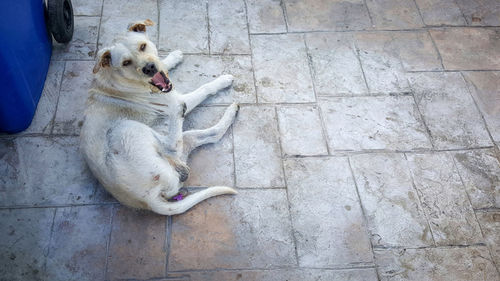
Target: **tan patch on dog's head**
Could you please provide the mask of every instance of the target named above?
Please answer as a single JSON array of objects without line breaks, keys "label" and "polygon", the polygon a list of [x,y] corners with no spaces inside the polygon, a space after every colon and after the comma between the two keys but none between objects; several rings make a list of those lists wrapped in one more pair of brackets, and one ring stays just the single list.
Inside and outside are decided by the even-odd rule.
[{"label": "tan patch on dog's head", "polygon": [[154,22],[149,19],[147,19],[141,22],[136,22],[129,24],[128,29],[128,31],[139,32],[146,32],[146,26],[150,26],[154,25]]},{"label": "tan patch on dog's head", "polygon": [[99,59],[95,65],[93,69],[93,73],[95,74],[99,71],[101,67],[107,67],[111,66],[111,54],[110,50],[106,50],[101,54]]}]

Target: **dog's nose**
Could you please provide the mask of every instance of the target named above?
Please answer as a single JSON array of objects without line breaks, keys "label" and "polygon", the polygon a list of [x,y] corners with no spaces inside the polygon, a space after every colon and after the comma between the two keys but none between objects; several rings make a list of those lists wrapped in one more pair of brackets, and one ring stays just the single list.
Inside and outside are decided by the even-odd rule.
[{"label": "dog's nose", "polygon": [[147,64],[142,69],[143,73],[149,76],[153,76],[157,73],[157,69],[155,64],[153,63],[149,63]]}]

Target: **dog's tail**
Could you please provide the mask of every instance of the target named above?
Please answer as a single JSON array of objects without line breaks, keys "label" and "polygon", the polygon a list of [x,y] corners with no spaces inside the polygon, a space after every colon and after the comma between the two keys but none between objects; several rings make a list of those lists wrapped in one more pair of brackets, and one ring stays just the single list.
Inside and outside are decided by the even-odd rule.
[{"label": "dog's tail", "polygon": [[237,194],[237,191],[232,188],[224,186],[213,186],[189,195],[182,200],[173,202],[166,201],[158,195],[150,199],[149,206],[153,212],[164,215],[170,215],[181,214],[202,201],[212,197],[224,194]]}]

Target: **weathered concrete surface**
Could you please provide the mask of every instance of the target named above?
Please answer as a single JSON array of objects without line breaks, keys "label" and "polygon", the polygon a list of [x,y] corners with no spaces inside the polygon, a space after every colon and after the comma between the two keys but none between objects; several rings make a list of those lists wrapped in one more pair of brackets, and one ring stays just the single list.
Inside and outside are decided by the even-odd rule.
[{"label": "weathered concrete surface", "polygon": [[285,163],[291,214],[297,246],[297,252],[300,266],[311,267],[323,267],[346,266],[357,264],[370,263],[372,259],[369,240],[354,182],[346,158],[305,158],[301,159],[288,159]]},{"label": "weathered concrete surface", "polygon": [[[281,281],[340,280],[499,280],[499,251],[500,99],[500,8],[497,0],[200,0],[73,0],[76,33],[69,44],[54,43],[51,65],[31,128],[17,135],[0,134],[0,281],[23,280],[215,280]],[[209,98],[186,118],[184,129],[206,128],[216,123],[231,102],[242,104],[234,125],[219,142],[195,149],[188,161],[192,171],[186,185],[195,190],[216,184],[238,187],[239,195],[211,198],[182,215],[170,218],[128,209],[117,203],[97,182],[87,168],[80,153],[78,136],[96,52],[108,45],[134,21],[150,19],[156,24],[147,28],[148,37],[157,44],[161,58],[174,50],[184,51],[184,61],[169,73],[176,90],[187,93],[225,73],[236,77],[232,86]]]},{"label": "weathered concrete surface", "polygon": [[375,258],[381,280],[458,280],[464,281],[473,280],[498,280],[498,273],[489,257],[489,253],[487,248],[483,246],[463,248],[452,247],[448,248],[410,249],[378,250],[375,251]]}]

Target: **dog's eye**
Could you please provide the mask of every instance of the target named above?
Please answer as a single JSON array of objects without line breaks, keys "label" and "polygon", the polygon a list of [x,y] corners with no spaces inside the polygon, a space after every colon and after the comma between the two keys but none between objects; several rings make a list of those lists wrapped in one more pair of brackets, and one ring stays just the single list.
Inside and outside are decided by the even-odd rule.
[{"label": "dog's eye", "polygon": [[144,43],[140,45],[140,51],[145,51],[147,45]]},{"label": "dog's eye", "polygon": [[127,60],[123,61],[122,65],[125,66],[127,66],[131,64],[133,62],[130,60]]}]

